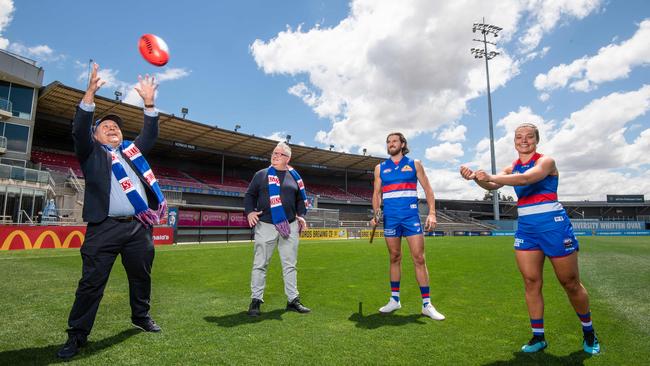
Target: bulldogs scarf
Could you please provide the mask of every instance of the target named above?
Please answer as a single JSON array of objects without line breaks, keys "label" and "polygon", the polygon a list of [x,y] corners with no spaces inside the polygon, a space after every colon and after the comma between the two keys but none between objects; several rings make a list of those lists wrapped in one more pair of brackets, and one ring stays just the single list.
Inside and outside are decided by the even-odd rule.
[{"label": "bulldogs scarf", "polygon": [[135,211],[135,218],[149,228],[159,223],[161,217],[165,215],[167,208],[167,204],[159,185],[148,163],[134,143],[131,141],[124,140],[118,148],[133,164],[141,175],[142,175],[155,194],[159,203],[157,211],[151,210],[136,189],[117,156],[117,150],[109,150],[112,161],[112,172],[119,183]]},{"label": "bulldogs scarf", "polygon": [[[288,238],[291,231],[282,203],[280,194],[281,190],[280,185],[281,187],[280,179],[278,178],[276,169],[272,166],[268,168],[268,186],[272,219],[273,223],[280,234],[283,238]],[[299,188],[301,197],[305,203],[305,207],[309,208],[305,187],[300,175],[292,167],[288,167],[289,172],[297,183]]]}]

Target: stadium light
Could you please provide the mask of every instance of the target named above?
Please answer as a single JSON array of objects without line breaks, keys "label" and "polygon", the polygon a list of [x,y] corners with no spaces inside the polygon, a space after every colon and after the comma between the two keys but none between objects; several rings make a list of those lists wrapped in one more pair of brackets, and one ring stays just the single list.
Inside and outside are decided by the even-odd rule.
[{"label": "stadium light", "polygon": [[234,130],[236,133],[241,127],[241,125],[237,124],[236,123]]},{"label": "stadium light", "polygon": [[189,109],[185,107],[182,107],[181,110],[182,115],[182,119],[186,119],[185,118],[189,111]]},{"label": "stadium light", "polygon": [[368,149],[364,148],[363,148],[362,152],[363,150],[363,155],[365,156],[367,152],[367,150]]},{"label": "stadium light", "polygon": [[329,147],[330,152],[332,149],[333,151],[334,146],[335,145],[330,144]]},{"label": "stadium light", "polygon": [[121,98],[122,94],[120,91],[115,91],[114,93],[115,97],[115,101],[120,101],[120,96]]},{"label": "stadium light", "polygon": [[287,135],[286,138],[286,143],[289,143],[291,140],[292,135],[291,137],[291,135]]},{"label": "stadium light", "polygon": [[[491,162],[491,171],[493,175],[496,174],[496,169],[494,141],[492,110],[491,94],[489,76],[489,70],[488,61],[500,54],[495,51],[488,52],[487,47],[487,43],[496,46],[496,42],[491,42],[487,40],[487,35],[491,35],[494,37],[498,37],[498,32],[503,29],[494,25],[486,24],[484,17],[482,23],[474,23],[472,29],[473,33],[479,32],[483,35],[483,39],[472,39],[475,41],[483,43],[483,48],[471,48],[472,55],[477,59],[484,58],[485,60],[487,87],[488,104],[489,126]],[[498,190],[492,191],[493,201],[494,220],[500,220],[499,209],[499,195]]]}]

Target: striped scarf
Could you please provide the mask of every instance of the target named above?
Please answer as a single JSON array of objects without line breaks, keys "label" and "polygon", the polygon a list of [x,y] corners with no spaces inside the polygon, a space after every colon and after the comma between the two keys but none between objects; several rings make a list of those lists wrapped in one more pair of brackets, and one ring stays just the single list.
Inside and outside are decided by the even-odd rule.
[{"label": "striped scarf", "polygon": [[167,204],[159,185],[148,163],[135,144],[131,141],[124,141],[120,144],[119,149],[133,164],[149,185],[155,194],[159,203],[157,211],[150,209],[135,187],[118,158],[118,154],[117,149],[113,150],[107,150],[111,153],[112,167],[112,172],[115,177],[121,186],[129,201],[134,208],[135,212],[135,218],[147,227],[151,227],[159,222],[160,218],[165,215],[167,208]]},{"label": "striped scarf", "polygon": [[[283,238],[288,238],[291,231],[282,203],[280,194],[281,192],[280,185],[281,187],[280,179],[278,178],[276,169],[272,166],[268,168],[268,186],[272,219],[273,223],[280,234]],[[289,166],[288,170],[296,182],[299,188],[301,197],[305,204],[305,208],[309,208],[309,205],[304,184],[298,172]]]}]

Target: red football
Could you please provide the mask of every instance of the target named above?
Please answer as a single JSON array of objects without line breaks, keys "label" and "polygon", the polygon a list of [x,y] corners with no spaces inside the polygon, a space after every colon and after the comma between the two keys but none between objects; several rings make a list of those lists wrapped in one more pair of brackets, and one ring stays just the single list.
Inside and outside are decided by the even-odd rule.
[{"label": "red football", "polygon": [[167,45],[163,39],[153,34],[145,34],[140,38],[138,47],[141,54],[146,61],[156,66],[164,66],[169,60],[169,51]]}]

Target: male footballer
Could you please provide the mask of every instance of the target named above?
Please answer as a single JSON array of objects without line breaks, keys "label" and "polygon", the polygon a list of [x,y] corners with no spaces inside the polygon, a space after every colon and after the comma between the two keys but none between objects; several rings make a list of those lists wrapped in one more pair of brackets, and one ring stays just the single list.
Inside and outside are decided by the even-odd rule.
[{"label": "male footballer", "polygon": [[431,303],[429,291],[429,277],[425,257],[423,232],[418,211],[417,181],[419,181],[425,193],[429,211],[425,224],[425,230],[432,230],[436,225],[435,203],[434,194],[420,161],[412,159],[405,155],[409,152],[406,139],[402,133],[395,132],[389,134],[386,141],[389,158],[375,167],[374,176],[374,189],[372,203],[375,214],[371,222],[372,227],[377,224],[377,215],[383,200],[384,234],[390,258],[390,278],[391,296],[388,303],[378,310],[382,313],[390,313],[401,308],[400,295],[401,265],[401,238],[406,237],[414,264],[417,281],[419,285],[423,303],[422,314],[436,320],[444,320],[445,316],[438,312]]}]

